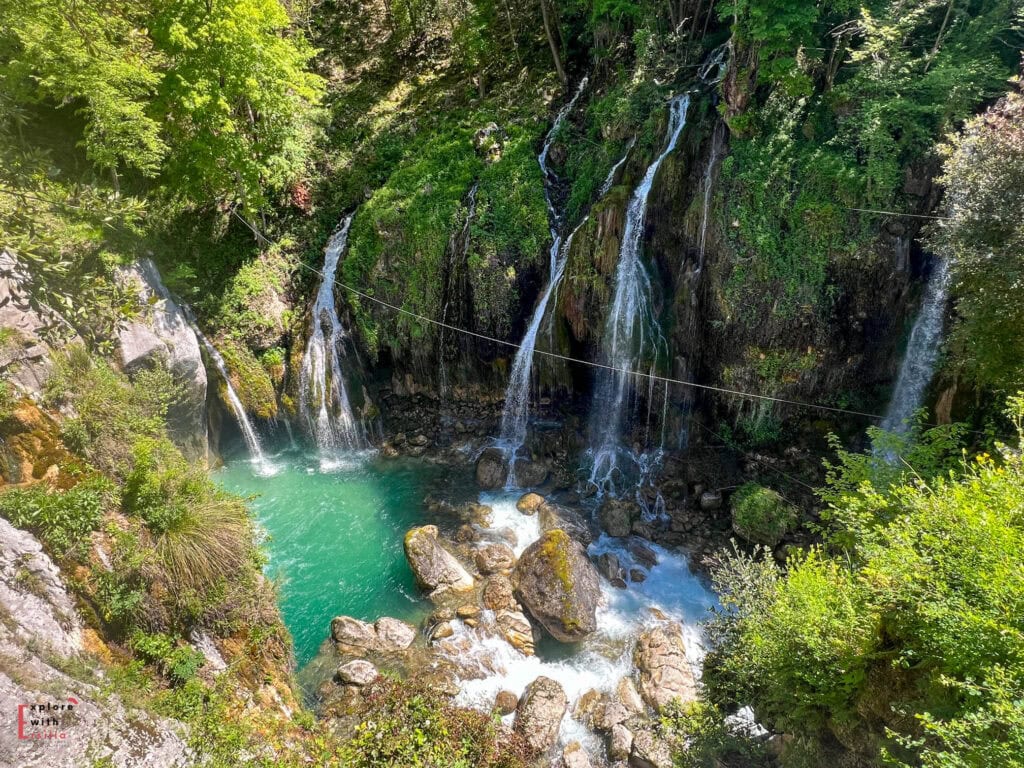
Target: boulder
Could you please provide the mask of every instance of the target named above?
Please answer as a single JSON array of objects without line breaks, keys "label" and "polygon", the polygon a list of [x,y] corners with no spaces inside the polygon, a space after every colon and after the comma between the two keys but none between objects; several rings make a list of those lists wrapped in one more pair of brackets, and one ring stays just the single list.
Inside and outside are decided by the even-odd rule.
[{"label": "boulder", "polygon": [[579,510],[547,502],[538,509],[538,519],[541,530],[545,532],[556,529],[563,530],[576,540],[587,546],[592,542],[593,538],[585,516]]},{"label": "boulder", "polygon": [[673,762],[670,749],[665,741],[660,738],[651,730],[644,729],[634,733],[628,764],[631,768],[673,768]]},{"label": "boulder", "polygon": [[498,448],[488,448],[481,455],[477,462],[476,469],[476,479],[478,486],[486,490],[496,490],[504,487],[508,476],[508,467],[504,453]]},{"label": "boulder", "polygon": [[630,714],[637,714],[643,712],[644,708],[644,704],[636,687],[632,680],[628,677],[623,677],[619,682],[616,688],[616,695],[618,700]]},{"label": "boulder", "polygon": [[536,752],[541,753],[547,752],[557,741],[561,722],[568,705],[567,697],[560,684],[549,678],[541,676],[528,685],[517,705],[513,727],[516,732],[523,736],[528,745]]},{"label": "boulder", "polygon": [[620,588],[626,588],[625,575],[625,571],[620,564],[617,556],[613,553],[606,552],[599,555],[596,559],[596,566],[599,572],[606,577],[613,586]]},{"label": "boulder", "polygon": [[645,701],[653,708],[659,712],[675,699],[680,699],[683,703],[695,700],[697,695],[695,678],[686,656],[681,626],[677,621],[659,625],[642,633],[639,638],[634,653],[634,662],[640,677],[640,691]]},{"label": "boulder", "polygon": [[516,506],[519,511],[526,515],[534,515],[545,502],[544,496],[533,492],[524,494],[517,502]]},{"label": "boulder", "polygon": [[636,537],[633,537],[628,540],[627,548],[630,554],[638,564],[648,569],[654,567],[659,562],[655,551],[640,539]]},{"label": "boulder", "polygon": [[526,616],[520,611],[500,611],[495,616],[496,623],[503,637],[515,648],[521,653],[528,656],[535,655],[535,640],[533,628]]},{"label": "boulder", "polygon": [[451,553],[445,550],[439,542],[437,526],[429,525],[410,529],[405,536],[404,545],[405,554],[418,585],[429,593],[430,598],[437,597],[449,592],[464,592],[472,590],[474,586],[474,579]]},{"label": "boulder", "polygon": [[378,671],[374,665],[367,661],[362,659],[355,659],[339,666],[336,673],[336,677],[343,683],[360,687],[367,685],[375,680],[378,675]]},{"label": "boulder", "polygon": [[119,269],[117,279],[127,288],[135,292],[145,311],[137,318],[120,326],[117,335],[119,356],[122,367],[129,372],[158,364],[166,366],[184,393],[168,409],[167,420],[172,438],[187,458],[205,461],[208,457],[207,414],[207,375],[200,348],[200,342],[185,310],[177,304],[164,284],[154,263],[148,259],[143,259],[133,265]]},{"label": "boulder", "polygon": [[398,653],[409,648],[416,636],[415,628],[404,622],[388,617],[382,617],[372,624],[347,616],[338,616],[331,621],[331,637],[343,653],[354,654],[365,652]]},{"label": "boulder", "polygon": [[331,623],[331,636],[335,643],[347,649],[352,649],[370,651],[376,650],[377,644],[377,638],[376,631],[372,624],[347,616],[334,617]]},{"label": "boulder", "polygon": [[498,574],[489,578],[484,587],[482,598],[483,606],[494,611],[519,611],[519,606],[514,595],[514,590],[511,580],[506,576]]},{"label": "boulder", "polygon": [[609,760],[614,761],[620,761],[628,759],[632,750],[633,738],[633,733],[624,725],[618,724],[613,727],[608,736],[607,743],[607,752]]},{"label": "boulder", "polygon": [[599,576],[582,546],[562,530],[556,529],[545,533],[524,551],[513,573],[513,584],[517,598],[537,621],[554,637],[563,642],[577,642],[596,630],[596,610],[600,594]]},{"label": "boulder", "polygon": [[624,537],[630,535],[634,521],[640,519],[641,511],[639,505],[634,501],[623,499],[607,498],[598,509],[598,520],[601,528],[611,536],[616,537]]},{"label": "boulder", "polygon": [[478,548],[474,553],[475,563],[481,574],[487,575],[510,570],[515,564],[516,559],[513,551],[509,546],[499,543],[491,543]]},{"label": "boulder", "polygon": [[549,469],[545,463],[522,458],[517,458],[514,465],[515,471],[515,478],[516,484],[520,487],[536,487],[542,485],[546,480],[549,474]]},{"label": "boulder", "polygon": [[377,637],[378,648],[384,651],[403,650],[409,647],[415,639],[416,631],[414,627],[402,621],[388,617],[381,617],[373,624]]},{"label": "boulder", "polygon": [[579,741],[572,741],[564,748],[561,759],[562,768],[592,768],[592,765],[586,752]]},{"label": "boulder", "polygon": [[706,511],[721,509],[723,502],[723,497],[720,491],[704,491],[700,496],[700,508]]},{"label": "boulder", "polygon": [[518,697],[513,692],[506,690],[502,690],[496,695],[493,710],[503,716],[514,712],[518,703]]}]

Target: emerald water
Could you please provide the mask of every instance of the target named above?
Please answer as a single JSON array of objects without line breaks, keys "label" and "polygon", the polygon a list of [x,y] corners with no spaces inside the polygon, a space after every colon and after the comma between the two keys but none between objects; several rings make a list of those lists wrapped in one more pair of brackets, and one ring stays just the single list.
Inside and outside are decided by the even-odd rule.
[{"label": "emerald water", "polygon": [[252,505],[257,519],[267,534],[268,576],[279,582],[281,612],[294,640],[295,656],[300,667],[309,662],[327,637],[331,618],[343,614],[370,621],[384,615],[417,623],[427,611],[426,604],[419,595],[403,553],[403,536],[408,528],[428,522],[443,524],[451,521],[431,519],[422,500],[430,492],[444,490],[447,498],[458,478],[427,463],[413,460],[380,461],[367,454],[365,458],[349,460],[325,471],[318,455],[293,452],[279,455],[272,460],[277,472],[259,475],[247,457],[230,458],[217,476],[226,489],[247,496],[255,495]]}]

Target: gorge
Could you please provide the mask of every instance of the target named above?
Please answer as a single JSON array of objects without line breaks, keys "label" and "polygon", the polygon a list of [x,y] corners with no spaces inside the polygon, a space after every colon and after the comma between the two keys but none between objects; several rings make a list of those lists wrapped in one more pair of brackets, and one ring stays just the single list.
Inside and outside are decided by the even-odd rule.
[{"label": "gorge", "polygon": [[799,768],[806,765],[1015,768],[1024,742],[1024,538],[1022,231],[1024,152],[1019,10],[1012,2],[827,4],[522,2],[287,3],[265,0],[172,4],[41,0],[0,15],[0,698],[9,714],[37,705],[57,714],[0,728],[0,765],[406,768]]}]

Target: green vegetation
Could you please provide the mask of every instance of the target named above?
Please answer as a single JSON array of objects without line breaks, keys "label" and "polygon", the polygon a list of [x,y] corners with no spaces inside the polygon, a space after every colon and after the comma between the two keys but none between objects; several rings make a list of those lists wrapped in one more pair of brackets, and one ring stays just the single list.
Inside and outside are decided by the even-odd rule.
[{"label": "green vegetation", "polygon": [[43,484],[9,491],[0,495],[0,514],[14,525],[35,532],[50,550],[60,558],[80,557],[85,554],[89,544],[89,535],[99,527],[104,512],[113,506],[114,486],[104,478],[97,477],[84,480],[68,490],[60,491]]},{"label": "green vegetation", "polygon": [[731,500],[733,530],[748,542],[770,546],[778,544],[786,533],[790,532],[795,526],[798,520],[798,511],[775,490],[751,482],[745,484],[733,493]]},{"label": "green vegetation", "polygon": [[[997,459],[984,454],[948,473],[935,464],[908,469],[908,474],[887,484],[862,477],[871,458],[835,467],[829,491],[832,526],[823,544],[791,558],[782,571],[770,557],[734,555],[724,560],[714,576],[725,610],[711,626],[716,643],[704,678],[710,701],[750,703],[766,727],[796,735],[787,760],[827,761],[830,751],[846,749],[870,761],[886,760],[898,765],[1017,766],[1024,737],[1023,686],[1018,671],[1024,661],[1024,540],[1019,519],[1024,499],[1024,462],[1017,447],[1003,447]],[[1015,399],[1012,412],[1024,446],[1024,398]],[[944,449],[949,429],[925,441]]]}]

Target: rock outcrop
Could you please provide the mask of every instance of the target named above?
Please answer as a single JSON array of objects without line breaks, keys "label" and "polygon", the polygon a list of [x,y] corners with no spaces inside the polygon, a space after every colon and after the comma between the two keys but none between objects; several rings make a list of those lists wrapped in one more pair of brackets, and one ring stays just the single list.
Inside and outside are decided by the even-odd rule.
[{"label": "rock outcrop", "polygon": [[359,659],[355,659],[339,666],[336,673],[337,677],[342,683],[359,687],[366,686],[375,680],[378,675],[378,670],[373,664],[365,660]]},{"label": "rock outcrop", "polygon": [[427,592],[432,599],[450,592],[464,592],[472,590],[475,582],[473,578],[455,557],[442,546],[439,540],[439,532],[436,526],[430,525],[409,529],[404,540],[405,554],[418,585]]},{"label": "rock outcrop", "polygon": [[568,699],[560,684],[549,678],[541,676],[528,685],[517,705],[513,727],[515,731],[521,734],[532,749],[539,753],[547,752],[557,741],[560,725],[568,705]]},{"label": "rock outcrop", "polygon": [[596,630],[596,610],[600,594],[599,575],[581,545],[558,528],[547,532],[523,552],[513,574],[513,584],[516,596],[534,618],[554,637],[563,642],[577,642]]},{"label": "rock outcrop", "polygon": [[341,652],[350,655],[359,655],[366,652],[389,653],[398,653],[408,649],[415,639],[416,631],[411,625],[389,617],[382,617],[372,624],[347,616],[338,616],[331,621],[331,637]]},{"label": "rock outcrop", "polygon": [[598,518],[601,528],[611,536],[616,537],[625,537],[630,535],[634,521],[640,519],[640,508],[636,502],[624,499],[608,498],[602,502],[598,510]]},{"label": "rock outcrop", "polygon": [[488,448],[481,455],[476,464],[476,481],[481,488],[487,490],[495,490],[504,487],[508,477],[508,465],[504,453],[498,448]]},{"label": "rock outcrop", "polygon": [[185,395],[170,407],[167,419],[172,438],[188,458],[206,460],[208,453],[206,406],[208,381],[198,339],[184,311],[173,299],[165,286],[155,265],[148,259],[142,259],[137,264],[119,270],[119,281],[136,292],[145,311],[142,316],[123,325],[118,332],[119,355],[122,366],[128,372],[158,364],[166,365]]},{"label": "rock outcrop", "polygon": [[474,553],[475,564],[481,574],[487,575],[510,570],[515,565],[516,559],[513,550],[507,545],[500,543],[488,543],[478,548]]},{"label": "rock outcrop", "polygon": [[681,627],[677,621],[659,625],[642,633],[639,638],[634,653],[634,661],[640,676],[640,691],[645,701],[653,708],[659,712],[674,700],[678,699],[685,703],[696,699],[697,695],[695,677],[687,659]]}]

